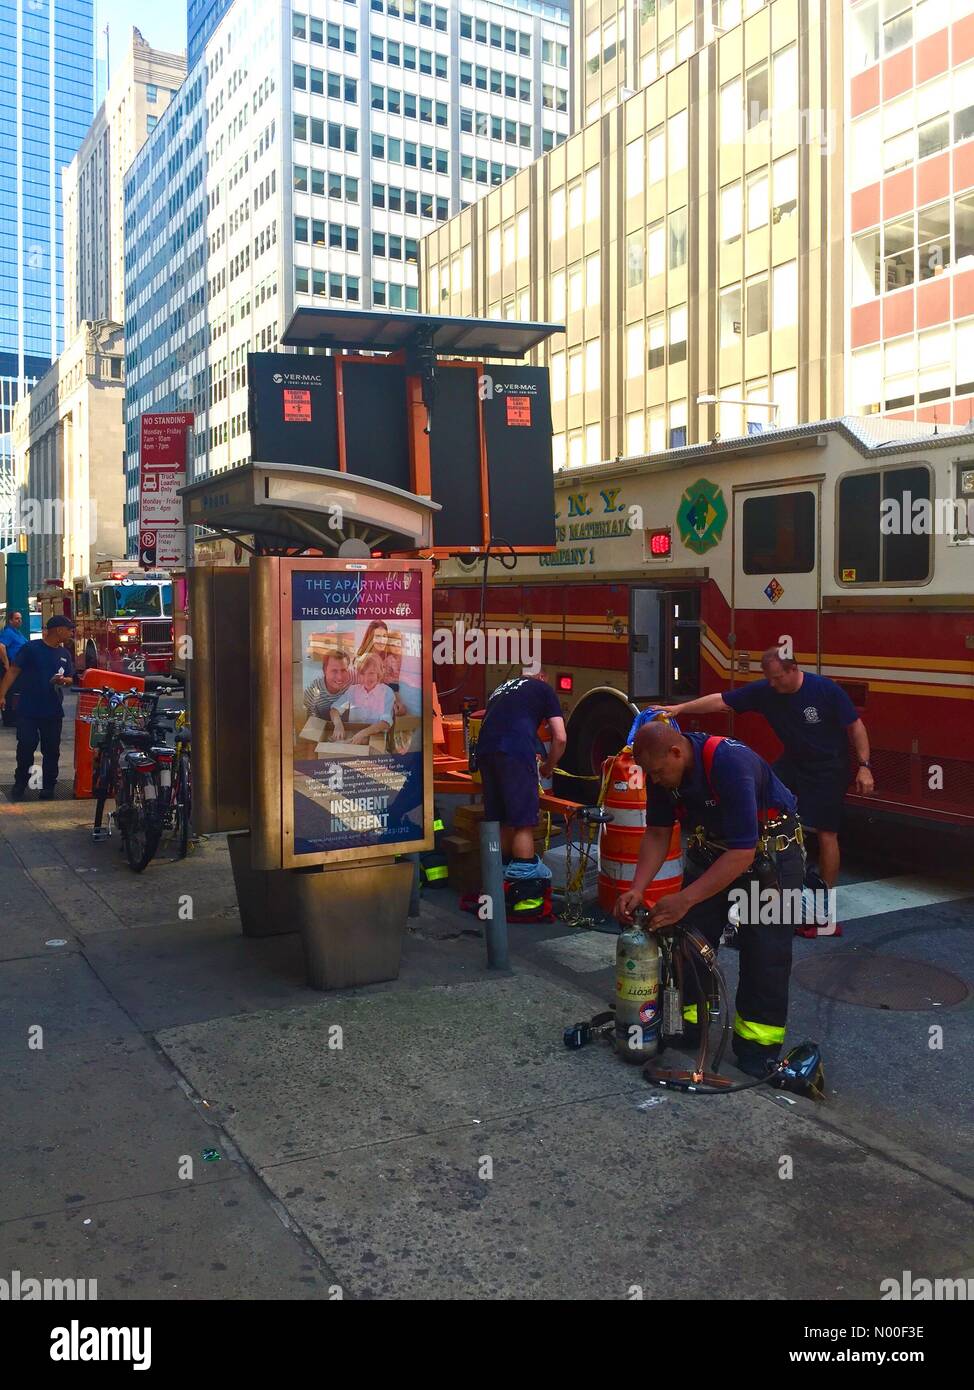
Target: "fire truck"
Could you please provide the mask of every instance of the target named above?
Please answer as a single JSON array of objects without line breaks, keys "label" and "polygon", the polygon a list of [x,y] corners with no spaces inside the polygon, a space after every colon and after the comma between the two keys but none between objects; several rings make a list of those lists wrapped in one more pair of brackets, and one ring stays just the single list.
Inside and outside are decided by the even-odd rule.
[{"label": "fire truck", "polygon": [[144,676],[170,676],[173,668],[173,587],[170,575],[164,571],[144,571],[126,562],[116,562],[103,570],[100,565],[95,578],[75,581],[73,588],[73,616],[76,623],[75,654],[78,671],[95,668]]},{"label": "fire truck", "polygon": [[[499,545],[484,579],[483,561],[452,558],[440,566],[434,598],[436,629],[477,628],[522,641],[516,654],[487,639],[483,648],[498,659],[486,667],[458,663],[435,671],[445,710],[456,711],[467,697],[480,702],[494,685],[525,666],[524,636],[538,634],[540,662],[564,705],[568,737],[563,793],[586,801],[603,760],[623,746],[635,712],[653,703],[677,703],[761,678],[760,654],[787,641],[801,667],[829,676],[845,688],[869,730],[876,796],[848,798],[850,810],[974,829],[974,432],[922,433],[923,425],[877,420],[833,420],[562,472],[555,480],[557,550],[546,555],[505,555]],[[687,728],[734,734],[771,759],[781,748],[762,717],[728,715],[687,722]]]}]

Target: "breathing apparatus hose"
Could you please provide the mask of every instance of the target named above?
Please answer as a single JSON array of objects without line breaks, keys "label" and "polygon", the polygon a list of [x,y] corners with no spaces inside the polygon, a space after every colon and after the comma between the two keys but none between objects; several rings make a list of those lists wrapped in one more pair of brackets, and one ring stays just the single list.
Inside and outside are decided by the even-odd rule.
[{"label": "breathing apparatus hose", "polygon": [[[693,929],[682,929],[679,933],[684,956],[689,965],[697,986],[698,1010],[706,1008],[706,996],[702,986],[700,966],[706,965],[718,987],[721,1013],[721,1039],[715,1054],[712,1073],[704,1073],[707,1032],[701,1023],[702,1034],[701,1051],[697,1072],[702,1078],[716,1074],[722,1061],[730,1031],[728,1000],[726,980],[716,960],[716,954],[706,939]],[[643,1074],[648,1081],[663,1088],[703,1095],[725,1095],[769,1084],[774,1078],[777,1069],[771,1070],[767,1076],[746,1081],[717,1086],[708,1085],[706,1080],[693,1081],[693,1073],[679,1074],[672,1078],[654,1074],[652,1061],[643,1068]]]}]

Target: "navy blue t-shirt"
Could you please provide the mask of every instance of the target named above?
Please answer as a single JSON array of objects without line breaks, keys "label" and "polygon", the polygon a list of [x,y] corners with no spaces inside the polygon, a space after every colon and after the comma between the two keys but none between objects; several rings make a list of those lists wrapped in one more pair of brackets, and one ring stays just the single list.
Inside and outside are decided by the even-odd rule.
[{"label": "navy blue t-shirt", "polygon": [[754,848],[758,838],[759,810],[762,818],[772,810],[797,815],[796,798],[776,777],[767,763],[749,747],[733,739],[725,738],[718,745],[714,755],[709,783],[704,773],[702,750],[708,736],[704,732],[685,735],[693,746],[694,763],[675,792],[652,783],[647,788],[647,826],[672,826],[677,818],[676,809],[682,802],[688,828],[704,827],[707,837],[721,842],[731,849]]},{"label": "navy blue t-shirt", "polygon": [[17,715],[33,718],[63,717],[63,688],[50,683],[55,674],[73,675],[74,671],[73,657],[69,648],[62,646],[51,647],[40,639],[26,644],[15,656],[12,664],[22,672],[14,683],[13,690],[18,696]]},{"label": "navy blue t-shirt", "polygon": [[723,701],[736,712],[758,711],[765,717],[784,746],[785,754],[799,763],[820,762],[824,759],[845,759],[849,745],[845,729],[859,718],[848,695],[836,682],[813,673],[804,672],[801,687],[794,694],[779,694],[763,679],[722,694]]},{"label": "navy blue t-shirt", "polygon": [[537,730],[542,721],[554,717],[563,717],[560,702],[550,686],[536,677],[517,677],[502,683],[489,697],[477,745],[477,753],[500,752],[531,758],[540,750]]}]

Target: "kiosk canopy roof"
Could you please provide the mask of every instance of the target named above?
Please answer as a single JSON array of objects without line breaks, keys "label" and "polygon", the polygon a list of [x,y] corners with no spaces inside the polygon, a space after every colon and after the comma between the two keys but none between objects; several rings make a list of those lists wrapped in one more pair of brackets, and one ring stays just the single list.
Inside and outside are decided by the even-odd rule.
[{"label": "kiosk canopy roof", "polygon": [[564,331],[562,325],[435,316],[415,313],[377,312],[309,307],[295,311],[281,339],[284,346],[341,349],[357,351],[394,352],[413,347],[427,332],[432,332],[432,347],[439,355],[519,360],[552,335]]}]

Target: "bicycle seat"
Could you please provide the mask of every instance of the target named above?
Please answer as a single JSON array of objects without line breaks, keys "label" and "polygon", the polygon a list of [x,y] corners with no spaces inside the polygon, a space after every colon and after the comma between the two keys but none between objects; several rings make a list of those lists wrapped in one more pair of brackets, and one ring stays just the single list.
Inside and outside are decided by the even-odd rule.
[{"label": "bicycle seat", "polygon": [[136,726],[125,725],[121,729],[118,734],[122,741],[128,744],[142,748],[147,748],[152,745],[153,740],[151,732]]}]

